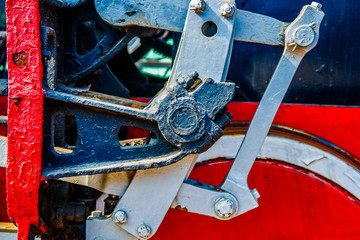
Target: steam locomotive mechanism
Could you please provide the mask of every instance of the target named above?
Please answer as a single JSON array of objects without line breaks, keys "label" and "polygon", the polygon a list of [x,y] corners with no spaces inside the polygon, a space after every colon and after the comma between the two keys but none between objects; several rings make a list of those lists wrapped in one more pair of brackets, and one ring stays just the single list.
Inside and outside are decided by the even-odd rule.
[{"label": "steam locomotive mechanism", "polygon": [[[169,208],[181,209],[222,220],[229,220],[258,207],[259,194],[256,189],[249,189],[247,181],[249,173],[270,129],[273,120],[302,59],[318,43],[320,26],[324,15],[321,4],[314,2],[304,6],[296,19],[289,23],[280,21],[271,17],[238,9],[234,0],[160,0],[96,1],[42,0],[40,5],[41,21],[41,45],[43,68],[44,115],[42,153],[42,176],[47,179],[41,183],[39,204],[40,214],[47,231],[33,227],[34,233],[41,233],[44,239],[51,236],[57,239],[148,239],[155,235]],[[244,138],[229,172],[221,185],[215,186],[187,179],[200,154],[209,149],[222,135],[232,116],[225,106],[233,99],[236,88],[235,84],[226,80],[234,41],[250,42],[284,47],[283,52]],[[175,55],[171,73],[162,89],[148,103],[135,99],[129,99],[133,92],[140,91],[151,80],[139,72],[133,63],[136,53],[131,56],[127,49],[139,39],[167,55]],[[96,200],[104,193],[108,193],[105,203],[105,212],[96,210]],[[147,133],[144,138],[128,139],[129,132],[134,128]],[[174,36],[174,46],[170,47],[164,43],[169,35]]]}]

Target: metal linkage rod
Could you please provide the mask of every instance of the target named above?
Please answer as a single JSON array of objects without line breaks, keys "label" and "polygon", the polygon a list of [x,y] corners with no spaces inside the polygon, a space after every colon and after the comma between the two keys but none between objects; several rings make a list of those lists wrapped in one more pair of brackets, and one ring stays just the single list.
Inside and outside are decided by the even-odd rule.
[{"label": "metal linkage rod", "polygon": [[301,61],[307,52],[314,48],[317,43],[319,35],[319,27],[324,16],[324,14],[317,3],[313,3],[310,5],[304,6],[298,17],[288,26],[285,32],[285,46],[283,54],[262,98],[245,137],[235,158],[235,160],[226,178],[220,188],[234,194],[239,201],[239,210],[237,215],[257,207],[258,192],[249,190],[247,183],[248,174],[267,135],[277,111],[283,99],[295,73]]}]

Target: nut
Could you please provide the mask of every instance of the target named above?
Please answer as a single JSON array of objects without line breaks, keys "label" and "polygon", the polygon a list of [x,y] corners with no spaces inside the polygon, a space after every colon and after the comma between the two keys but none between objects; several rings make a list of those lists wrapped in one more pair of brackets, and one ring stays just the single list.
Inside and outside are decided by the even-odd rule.
[{"label": "nut", "polygon": [[115,223],[122,224],[127,222],[127,216],[126,212],[125,212],[121,210],[120,210],[116,212],[115,213],[113,217],[113,220]]},{"label": "nut", "polygon": [[221,218],[230,218],[235,212],[237,208],[236,205],[233,200],[229,199],[230,198],[220,197],[222,198],[218,198],[215,202],[214,209],[216,214]]},{"label": "nut", "polygon": [[315,33],[312,27],[308,25],[302,25],[298,27],[297,27],[294,32],[293,35],[293,39],[298,46],[304,47],[308,46],[313,43],[313,42],[315,38]]},{"label": "nut", "polygon": [[203,13],[206,7],[206,2],[205,4],[204,0],[191,0],[189,7],[189,9],[193,11],[198,14],[199,14]]},{"label": "nut", "polygon": [[227,18],[231,18],[234,14],[235,13],[235,9],[234,5],[227,3],[226,3],[222,5],[220,9],[220,14],[225,17]]},{"label": "nut", "polygon": [[144,224],[140,224],[142,225],[138,226],[138,233],[139,237],[143,238],[145,239],[150,237],[151,235],[151,228],[148,226]]}]

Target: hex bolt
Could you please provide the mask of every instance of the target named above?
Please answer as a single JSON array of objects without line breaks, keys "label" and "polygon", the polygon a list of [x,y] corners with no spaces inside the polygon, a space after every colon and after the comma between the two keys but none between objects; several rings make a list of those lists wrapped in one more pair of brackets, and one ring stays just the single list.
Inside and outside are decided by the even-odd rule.
[{"label": "hex bolt", "polygon": [[183,76],[177,80],[180,85],[187,90],[188,90],[195,84],[195,80],[198,78],[198,74],[197,72],[193,72],[188,75]]},{"label": "hex bolt", "polygon": [[293,35],[293,39],[296,44],[302,47],[306,47],[312,44],[315,38],[315,33],[312,27],[308,25],[302,25],[298,27],[297,27],[294,32]]},{"label": "hex bolt", "polygon": [[151,235],[151,228],[148,226],[144,224],[140,224],[142,225],[138,226],[138,229],[137,229],[139,237],[146,239],[150,237]]},{"label": "hex bolt", "polygon": [[116,212],[115,213],[113,216],[113,220],[114,222],[119,224],[123,224],[127,222],[127,215],[125,211],[120,210]]},{"label": "hex bolt", "polygon": [[220,14],[225,17],[227,18],[231,18],[234,15],[235,11],[236,10],[234,5],[227,3],[223,4],[220,8]]},{"label": "hex bolt", "polygon": [[233,200],[230,199],[225,197],[221,197],[216,200],[214,206],[215,213],[221,218],[230,218],[235,212],[237,208],[236,205]]},{"label": "hex bolt", "polygon": [[189,7],[189,9],[195,12],[195,13],[199,14],[203,13],[206,7],[206,4],[204,0],[191,0]]},{"label": "hex bolt", "polygon": [[321,4],[317,2],[313,2],[312,1],[311,6],[321,9],[322,8],[322,4]]}]

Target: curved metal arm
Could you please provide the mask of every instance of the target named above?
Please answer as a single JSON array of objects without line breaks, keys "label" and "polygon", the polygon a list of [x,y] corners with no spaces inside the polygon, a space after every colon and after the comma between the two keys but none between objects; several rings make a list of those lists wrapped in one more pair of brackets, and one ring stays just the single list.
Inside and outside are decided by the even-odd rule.
[{"label": "curved metal arm", "polygon": [[239,199],[240,205],[238,214],[248,211],[257,206],[257,198],[247,186],[247,177],[252,166],[270,128],[273,120],[297,69],[301,61],[307,52],[311,50],[317,43],[319,35],[319,28],[324,15],[321,9],[312,5],[304,6],[298,17],[289,25],[285,32],[285,46],[283,54],[264,94],[253,118],[244,140],[236,156],[232,166],[220,188],[229,191]]}]

